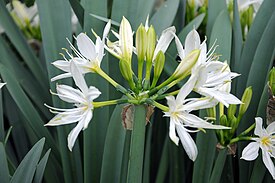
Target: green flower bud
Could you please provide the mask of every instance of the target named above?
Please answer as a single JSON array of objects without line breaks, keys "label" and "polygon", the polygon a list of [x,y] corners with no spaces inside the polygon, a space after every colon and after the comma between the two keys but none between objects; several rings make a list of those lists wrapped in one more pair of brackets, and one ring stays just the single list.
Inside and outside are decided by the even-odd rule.
[{"label": "green flower bud", "polygon": [[133,72],[131,68],[131,66],[128,62],[121,60],[119,63],[120,70],[122,75],[128,82],[131,88],[135,86],[132,86],[133,80]]},{"label": "green flower bud", "polygon": [[275,94],[275,68],[273,67],[269,73],[269,78],[268,85],[270,86],[272,93],[273,97]]},{"label": "green flower bud", "polygon": [[138,60],[143,62],[145,57],[147,46],[147,34],[144,26],[141,24],[137,30],[136,35],[136,49]]},{"label": "green flower bud", "polygon": [[229,126],[228,122],[227,117],[226,115],[222,115],[220,118],[220,125],[227,126]]},{"label": "green flower bud", "polygon": [[195,64],[197,61],[200,54],[200,50],[196,49],[197,50],[194,50],[185,57],[180,63],[174,72],[171,77],[174,79],[178,79],[179,78],[183,79],[185,77],[190,73],[192,68]]},{"label": "green flower bud", "polygon": [[216,108],[214,107],[210,108],[207,108],[206,111],[209,118],[215,118],[216,120]]},{"label": "green flower bud", "polygon": [[237,108],[237,106],[233,104],[229,105],[229,106],[227,110],[228,117],[229,119],[233,118],[236,112]]},{"label": "green flower bud", "polygon": [[244,103],[240,105],[239,112],[239,116],[243,116],[243,115],[247,110],[249,106],[252,96],[252,88],[251,86],[247,88],[246,88],[244,92],[241,100]]},{"label": "green flower bud", "polygon": [[153,57],[156,44],[156,33],[154,27],[151,25],[147,32],[147,44],[146,57],[146,61],[152,62]]},{"label": "green flower bud", "polygon": [[231,129],[230,130],[230,134],[233,136],[238,126],[238,122],[236,117],[234,115],[231,119],[230,117],[230,123]]},{"label": "green flower bud", "polygon": [[152,86],[153,88],[156,84],[163,70],[165,61],[165,56],[163,52],[161,51],[159,51],[157,55],[155,60],[154,71],[154,76],[152,84],[151,88]]}]

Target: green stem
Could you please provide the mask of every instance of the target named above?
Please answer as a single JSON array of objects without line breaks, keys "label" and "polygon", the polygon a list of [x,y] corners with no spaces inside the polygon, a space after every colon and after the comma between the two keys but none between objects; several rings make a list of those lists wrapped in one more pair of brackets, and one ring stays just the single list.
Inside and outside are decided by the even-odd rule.
[{"label": "green stem", "polygon": [[146,102],[152,105],[153,105],[158,108],[165,112],[168,112],[169,111],[169,107],[168,107],[157,102],[150,99],[149,99],[147,100],[146,101]]},{"label": "green stem", "polygon": [[133,127],[131,138],[130,152],[129,157],[127,180],[128,183],[142,183],[143,165],[144,148],[145,140],[145,134],[146,114],[146,110],[144,105],[135,105],[135,109]]},{"label": "green stem", "polygon": [[120,104],[127,103],[128,101],[128,99],[116,99],[118,100],[113,100],[98,102],[92,102],[93,106],[95,107],[93,108],[97,108],[106,106]]},{"label": "green stem", "polygon": [[239,136],[243,136],[247,135],[250,131],[254,129],[256,125],[256,123],[253,123],[252,125],[239,135]]},{"label": "green stem", "polygon": [[252,137],[241,137],[239,136],[230,140],[229,144],[231,144],[235,143],[239,141],[247,141],[252,139]]}]

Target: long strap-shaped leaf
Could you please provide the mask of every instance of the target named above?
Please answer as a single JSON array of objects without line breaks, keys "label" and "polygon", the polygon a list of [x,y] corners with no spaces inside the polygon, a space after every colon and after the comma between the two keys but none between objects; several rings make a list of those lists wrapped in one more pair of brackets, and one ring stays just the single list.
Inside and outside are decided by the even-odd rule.
[{"label": "long strap-shaped leaf", "polygon": [[0,22],[9,38],[28,66],[36,78],[40,83],[42,88],[47,89],[48,86],[47,81],[45,70],[43,70],[42,66],[29,45],[23,35],[19,29],[16,25],[5,6],[4,1],[0,1]]},{"label": "long strap-shaped leaf", "polygon": [[135,108],[134,116],[133,129],[131,139],[130,153],[129,160],[128,171],[127,182],[130,183],[140,183],[142,182],[143,164],[144,148],[145,140],[145,129],[146,119],[145,121],[146,115],[146,111],[145,106],[141,105],[136,105]]},{"label": "long strap-shaped leaf", "polygon": [[28,153],[22,161],[16,170],[10,182],[11,183],[19,183],[17,182],[24,183],[31,183],[33,179],[37,165],[39,161],[43,148],[45,142],[45,138],[42,138],[42,139],[38,141]]},{"label": "long strap-shaped leaf", "polygon": [[4,145],[1,141],[0,144],[0,165],[1,163],[0,170],[0,182],[3,183],[9,183],[9,170],[7,160],[6,154],[5,150]]},{"label": "long strap-shaped leaf", "polygon": [[225,149],[224,149],[219,152],[218,153],[217,159],[216,159],[214,167],[211,175],[210,180],[209,182],[212,183],[219,183],[220,181],[221,175],[222,177],[223,168],[224,168],[227,155],[227,151],[228,151],[226,147]]}]

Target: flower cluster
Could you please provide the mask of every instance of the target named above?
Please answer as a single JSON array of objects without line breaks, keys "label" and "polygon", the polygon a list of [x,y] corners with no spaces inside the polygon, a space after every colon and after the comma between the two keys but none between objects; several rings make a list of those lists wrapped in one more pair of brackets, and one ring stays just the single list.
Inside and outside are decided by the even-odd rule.
[{"label": "flower cluster", "polygon": [[[94,43],[85,33],[80,33],[76,38],[76,42],[77,48],[69,42],[73,55],[65,49],[69,59],[63,54],[63,60],[53,61],[53,65],[65,72],[55,77],[51,81],[72,77],[78,89],[65,85],[57,85],[56,89],[57,93],[51,93],[58,96],[63,101],[74,104],[75,107],[71,109],[61,109],[48,106],[56,116],[45,125],[51,126],[60,125],[78,122],[76,126],[70,133],[68,137],[68,147],[71,150],[81,130],[86,129],[92,117],[93,110],[98,107],[127,103],[138,105],[150,105],[158,108],[163,111],[165,116],[170,118],[169,138],[178,146],[180,140],[183,147],[191,160],[195,161],[198,151],[196,145],[189,133],[197,132],[206,129],[230,129],[230,127],[214,124],[191,113],[197,110],[211,108],[220,103],[227,107],[231,104],[242,104],[240,100],[230,93],[231,87],[231,80],[239,75],[231,71],[227,63],[218,61],[218,57],[214,55],[215,49],[213,45],[208,51],[206,41],[201,42],[200,37],[196,30],[192,30],[185,39],[184,48],[179,38],[176,35],[176,31],[174,27],[170,27],[163,31],[158,40],[153,26],[148,25],[148,17],[144,27],[141,23],[136,32],[134,45],[134,35],[130,24],[127,19],[123,17],[118,33],[112,30],[117,40],[113,42],[107,38],[111,28],[111,22],[107,22],[101,39],[95,32],[96,41]],[[99,102],[94,101],[100,94],[99,90],[92,86],[88,87],[83,76],[88,73],[94,73],[99,75],[105,79],[126,97],[121,99]],[[128,89],[119,84],[106,74],[100,66],[105,53],[105,49],[119,60],[119,68],[122,75],[128,83],[130,88]],[[180,62],[174,72],[162,84],[158,81],[164,67],[165,59],[165,53],[173,39],[175,39],[176,47],[180,58]],[[137,55],[138,74],[136,76],[132,68],[132,56]],[[184,79],[188,81],[178,90],[171,92],[172,87],[176,85],[180,86],[180,82]],[[202,96],[199,98],[187,98],[192,91],[197,93]],[[158,100],[166,98],[168,106],[159,103]]]}]

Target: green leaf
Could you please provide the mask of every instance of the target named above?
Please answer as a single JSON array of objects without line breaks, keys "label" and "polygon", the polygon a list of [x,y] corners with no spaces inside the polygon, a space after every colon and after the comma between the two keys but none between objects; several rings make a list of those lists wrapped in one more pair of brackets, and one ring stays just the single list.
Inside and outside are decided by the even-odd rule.
[{"label": "green leaf", "polygon": [[205,181],[210,179],[210,176],[215,156],[216,146],[217,142],[216,138],[215,133],[214,131],[207,131],[207,133],[206,134],[202,133],[198,133],[197,135],[196,142],[198,149],[198,156],[194,164],[193,178],[192,182],[195,183],[204,183]]},{"label": "green leaf", "polygon": [[40,83],[42,88],[47,89],[48,85],[47,84],[46,73],[30,46],[27,42],[22,33],[16,25],[5,6],[4,2],[0,0],[0,22],[3,27],[5,31],[5,32],[17,50],[23,58],[26,63],[36,78]]},{"label": "green leaf", "polygon": [[156,180],[157,183],[164,182],[165,182],[166,175],[169,167],[169,163],[168,142],[169,140],[168,135],[165,139],[165,140],[162,151],[161,156],[160,162],[157,173]]},{"label": "green leaf", "polygon": [[84,9],[80,3],[80,1],[78,0],[69,0],[71,6],[74,12],[78,19],[78,21],[80,24],[83,29],[84,23]]},{"label": "green leaf", "polygon": [[54,149],[56,154],[58,151],[55,142],[47,129],[43,126],[44,124],[43,120],[41,118],[33,105],[22,89],[19,84],[16,80],[5,67],[1,64],[0,65],[0,72],[2,77],[4,81],[8,83],[6,87],[17,105],[27,120],[37,137],[45,136],[47,139],[49,145]]},{"label": "green leaf", "polygon": [[264,177],[267,170],[266,169],[265,165],[263,163],[262,157],[260,154],[257,159],[256,159],[254,164],[252,173],[250,179],[249,183],[256,183],[263,182]]},{"label": "green leaf", "polygon": [[0,91],[0,142],[4,142],[5,138],[5,131],[4,126],[3,111],[2,96],[2,91]]},{"label": "green leaf", "polygon": [[43,148],[45,142],[45,138],[43,138],[37,142],[28,153],[22,161],[16,170],[10,182],[13,183],[19,183],[17,182],[24,183],[31,183],[33,179],[37,164],[38,164]]},{"label": "green leaf", "polygon": [[232,32],[231,24],[227,9],[220,12],[215,20],[214,24],[213,25],[210,38],[209,47],[211,47],[215,42],[216,40],[216,45],[220,45],[216,48],[216,53],[221,54],[219,60],[224,61],[226,60],[230,65],[231,52],[231,48]]},{"label": "green leaf", "polygon": [[209,182],[214,183],[219,183],[221,178],[222,174],[226,159],[227,155],[227,153],[228,149],[226,148],[224,149],[222,149],[219,153],[218,151],[218,155],[214,165],[213,170],[211,175],[210,180]]},{"label": "green leaf", "polygon": [[145,106],[141,105],[135,105],[134,119],[133,124],[133,128],[131,138],[131,142],[129,160],[127,182],[131,182],[140,183],[142,182],[143,163],[144,149],[145,139],[146,111]]},{"label": "green leaf", "polygon": [[[162,3],[162,5],[156,12],[152,17],[150,20],[150,22],[154,27],[157,34],[158,35],[160,36],[161,32],[172,24],[176,14],[179,4],[179,0],[167,0]],[[170,13],[167,13],[168,12]]]},{"label": "green leaf", "polygon": [[0,144],[0,165],[1,163],[0,170],[0,182],[3,183],[9,183],[9,172],[7,160],[4,144],[1,141]]},{"label": "green leaf", "polygon": [[121,169],[123,154],[124,146],[126,131],[123,127],[122,125],[122,121],[121,114],[123,105],[117,105],[112,114],[106,135],[104,152],[103,153],[102,167],[100,181],[101,183],[110,182],[119,182],[120,180]]},{"label": "green leaf", "polygon": [[45,168],[46,168],[46,166],[51,150],[50,148],[45,154],[38,164],[37,166],[35,175],[33,183],[34,181],[34,183],[38,183],[42,182],[42,180]]},{"label": "green leaf", "polygon": [[210,37],[212,30],[213,27],[216,21],[216,19],[222,11],[227,11],[227,6],[225,0],[208,0],[208,11],[207,22],[206,33],[207,37]]},{"label": "green leaf", "polygon": [[241,97],[243,92],[244,91],[246,86],[242,83],[246,83],[252,63],[253,60],[259,43],[262,37],[268,23],[274,11],[275,4],[275,0],[265,0],[258,11],[257,14],[249,31],[243,49],[240,62],[238,64],[237,71],[242,75],[238,78],[237,83],[238,83],[237,94],[238,97]]}]

